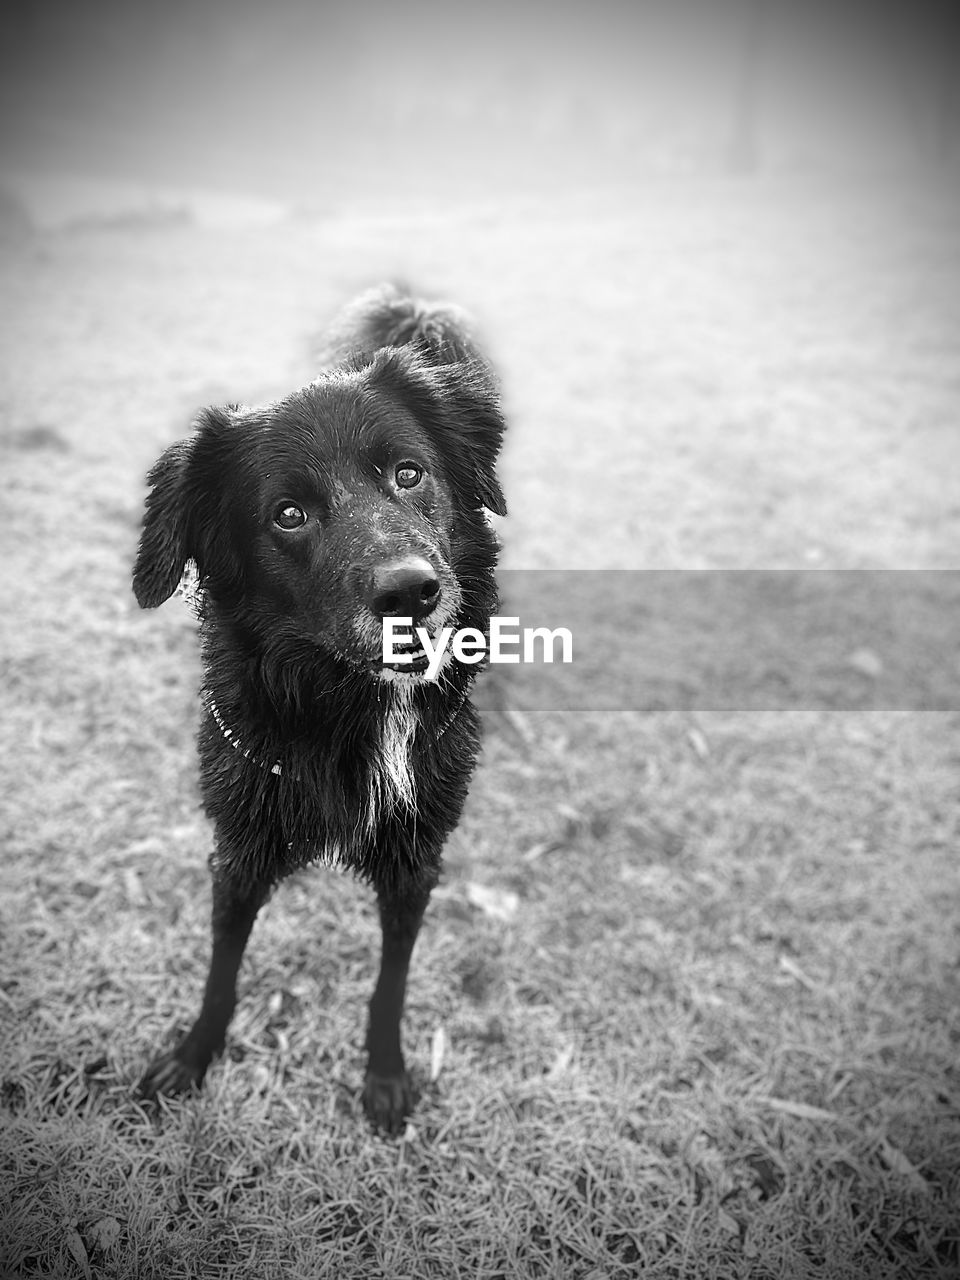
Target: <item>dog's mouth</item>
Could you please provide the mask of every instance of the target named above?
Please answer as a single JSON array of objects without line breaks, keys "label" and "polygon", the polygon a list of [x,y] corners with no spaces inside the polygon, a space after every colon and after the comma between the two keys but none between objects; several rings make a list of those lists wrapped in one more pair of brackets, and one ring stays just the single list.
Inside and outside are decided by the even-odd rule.
[{"label": "dog's mouth", "polygon": [[371,664],[376,670],[386,672],[394,672],[401,675],[420,675],[426,672],[429,666],[430,659],[421,645],[416,642],[405,645],[394,644],[393,651],[398,660],[393,662],[375,661]]},{"label": "dog's mouth", "polygon": [[377,672],[392,672],[399,676],[422,676],[430,664],[430,660],[419,640],[412,640],[407,644],[393,644],[393,652],[397,662],[384,662],[383,658],[376,659],[369,664]]},{"label": "dog's mouth", "polygon": [[[450,657],[446,644],[440,644],[441,632],[452,625],[453,619],[449,611],[444,611],[440,616],[431,617],[429,625],[421,623],[416,631],[399,631],[392,636],[386,652],[390,657],[385,661],[384,644],[379,636],[376,657],[370,656],[366,663],[367,670],[380,679],[391,681],[397,679],[434,680],[448,664]],[[425,631],[423,635],[417,634],[420,627]]]}]

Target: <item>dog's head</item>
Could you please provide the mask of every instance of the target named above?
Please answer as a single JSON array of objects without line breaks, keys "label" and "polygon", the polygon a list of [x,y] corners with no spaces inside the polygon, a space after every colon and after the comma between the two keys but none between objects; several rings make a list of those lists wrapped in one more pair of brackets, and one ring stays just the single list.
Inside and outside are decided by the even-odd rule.
[{"label": "dog's head", "polygon": [[[255,648],[309,647],[381,677],[391,674],[382,664],[382,618],[411,617],[434,636],[441,626],[485,626],[496,545],[482,509],[505,515],[505,502],[494,470],[504,426],[488,370],[480,361],[433,366],[412,347],[383,349],[362,366],[334,371],[272,406],[257,409],[221,408],[201,412],[193,436],[170,447],[153,466],[133,584],[141,607],[158,606],[174,592],[189,561],[195,561],[203,598]],[[402,670],[418,672],[424,664],[418,661]]]}]

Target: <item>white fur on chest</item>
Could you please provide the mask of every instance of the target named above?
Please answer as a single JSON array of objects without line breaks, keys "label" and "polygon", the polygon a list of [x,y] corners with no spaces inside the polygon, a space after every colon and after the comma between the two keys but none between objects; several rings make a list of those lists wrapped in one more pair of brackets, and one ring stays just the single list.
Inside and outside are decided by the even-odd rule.
[{"label": "white fur on chest", "polygon": [[413,813],[416,803],[415,783],[410,758],[411,747],[418,724],[418,714],[413,704],[414,686],[397,683],[390,687],[389,700],[377,752],[371,764],[367,810],[367,826],[372,828],[383,813],[397,806]]}]

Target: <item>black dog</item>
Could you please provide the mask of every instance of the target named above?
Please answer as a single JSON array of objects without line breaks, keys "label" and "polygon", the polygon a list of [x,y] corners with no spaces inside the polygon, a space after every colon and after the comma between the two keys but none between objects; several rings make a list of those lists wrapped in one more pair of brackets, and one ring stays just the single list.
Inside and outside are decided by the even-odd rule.
[{"label": "black dog", "polygon": [[327,347],[329,365],[313,383],[266,408],[225,407],[201,412],[193,436],[168,448],[153,468],[133,586],[141,607],[158,606],[175,591],[190,560],[196,565],[205,682],[199,744],[204,805],[214,824],[212,960],[200,1014],[183,1041],[151,1064],[139,1088],[144,1097],[198,1086],[223,1041],[235,1005],[237,972],[256,915],[276,880],[316,859],[343,864],[370,882],[377,891],[383,940],[380,972],[369,1008],[364,1106],[373,1124],[395,1132],[414,1103],[399,1039],[409,960],[431,889],[437,881],[443,842],[459,818],[478,751],[478,716],[467,698],[477,667],[448,659],[431,680],[418,641],[407,645],[404,663],[383,661],[383,618],[408,617],[435,637],[441,627],[488,629],[497,601],[494,567],[498,545],[482,509],[505,515],[505,502],[494,470],[504,427],[494,378],[459,312],[383,287],[351,306]]}]

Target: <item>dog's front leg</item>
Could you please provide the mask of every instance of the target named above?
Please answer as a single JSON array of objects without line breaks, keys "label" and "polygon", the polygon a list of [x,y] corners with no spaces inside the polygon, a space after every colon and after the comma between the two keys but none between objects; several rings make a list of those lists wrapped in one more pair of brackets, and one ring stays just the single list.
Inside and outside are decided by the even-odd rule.
[{"label": "dog's front leg", "polygon": [[179,1093],[200,1085],[212,1058],[223,1049],[226,1031],[236,1004],[236,981],[244,950],[258,911],[269,893],[269,885],[262,883],[241,887],[228,877],[215,876],[213,886],[212,932],[213,937],[212,958],[200,1012],[190,1031],[174,1049],[153,1061],[139,1084],[138,1091],[141,1097],[150,1098],[162,1093]]},{"label": "dog's front leg", "polygon": [[401,1023],[410,959],[432,888],[433,876],[401,889],[378,889],[378,899],[382,936],[382,950],[379,976],[370,1002],[367,1038],[368,1060],[363,1096],[364,1107],[369,1120],[377,1128],[393,1134],[398,1133],[416,1101],[411,1081],[405,1068],[401,1045]]}]

